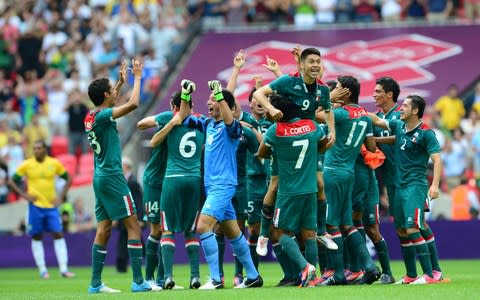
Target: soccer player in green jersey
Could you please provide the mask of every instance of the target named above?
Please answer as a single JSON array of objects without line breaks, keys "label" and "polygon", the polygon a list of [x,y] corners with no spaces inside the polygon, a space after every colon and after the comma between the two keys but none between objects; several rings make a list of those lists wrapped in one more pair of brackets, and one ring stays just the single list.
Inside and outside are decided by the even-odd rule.
[{"label": "soccer player in green jersey", "polygon": [[[269,128],[259,148],[258,155],[267,159],[273,150],[278,164],[278,185],[277,200],[275,206],[274,225],[277,229],[277,239],[280,243],[284,251],[295,263],[298,269],[302,271],[300,287],[307,287],[315,278],[316,266],[318,256],[316,240],[317,194],[318,190],[316,177],[318,144],[323,140],[325,145],[326,141],[325,133],[314,120],[302,120],[296,116],[294,104],[281,95],[271,95],[272,105],[281,110],[283,115],[281,120]],[[305,244],[305,258],[301,253],[297,244],[290,236],[299,231]]]},{"label": "soccer player in green jersey", "polygon": [[177,91],[172,98],[171,105],[173,111],[160,117],[158,123],[160,127],[165,127],[163,134],[168,136],[162,141],[159,138],[160,134],[153,135],[151,144],[154,148],[162,142],[167,144],[167,163],[160,204],[161,216],[162,237],[160,242],[161,246],[162,260],[164,268],[164,289],[171,289],[175,287],[175,283],[173,279],[173,258],[175,250],[174,233],[183,232],[185,237],[185,245],[190,262],[191,269],[190,282],[190,288],[200,288],[199,267],[199,241],[195,235],[196,219],[198,215],[198,207],[200,196],[201,176],[200,172],[201,164],[201,151],[205,138],[205,133],[197,129],[181,126],[179,121],[171,126],[166,126],[180,108],[181,98],[181,93]]},{"label": "soccer player in green jersey", "polygon": [[139,60],[132,60],[132,72],[134,76],[134,85],[131,97],[127,103],[115,107],[119,89],[125,80],[127,68],[126,62],[121,65],[119,82],[113,87],[107,78],[96,79],[90,83],[88,90],[89,97],[96,107],[86,115],[84,122],[87,135],[94,153],[95,165],[93,184],[96,200],[95,208],[97,224],[97,230],[92,249],[92,275],[88,293],[116,293],[120,290],[113,289],[102,283],[101,276],[106,255],[106,246],[111,234],[112,220],[118,220],[124,223],[128,233],[128,250],[132,269],[133,281],[131,288],[132,292],[141,292],[159,289],[144,280],[142,273],[142,245],[140,239],[141,230],[135,212],[135,205],[122,170],[120,141],[115,120],[136,109],[139,105],[140,83],[143,66]]},{"label": "soccer player in green jersey", "polygon": [[[420,231],[424,225],[424,216],[425,198],[436,199],[439,195],[439,185],[442,169],[442,163],[440,155],[440,147],[434,133],[422,122],[422,118],[426,104],[422,97],[415,95],[406,96],[401,108],[400,120],[384,120],[370,113],[374,125],[391,131],[395,136],[395,153],[398,166],[399,184],[398,211],[399,218],[397,221],[401,240],[402,252],[407,273],[399,283],[409,284],[416,284],[435,283],[440,281],[433,276],[432,265],[428,246]],[[433,179],[429,188],[426,177],[427,167],[430,158],[433,162]],[[424,275],[417,277],[415,256],[419,259]]]},{"label": "soccer player in green jersey", "polygon": [[[357,79],[351,76],[339,76],[336,88],[348,88],[349,92],[343,99],[345,105],[334,109],[337,139],[334,145],[326,151],[324,162],[324,178],[327,203],[327,230],[332,237],[334,242],[338,245],[338,250],[328,250],[331,258],[330,265],[335,270],[332,276],[319,281],[319,285],[332,285],[345,284],[343,254],[344,238],[348,247],[360,261],[366,271],[360,283],[370,284],[378,279],[380,273],[369,255],[363,238],[353,225],[352,218],[352,192],[354,177],[354,167],[355,161],[360,152],[362,142],[370,152],[374,152],[376,147],[373,135],[372,124],[365,109],[358,105],[358,98],[360,91],[360,85]],[[325,117],[323,112],[317,112],[317,119],[324,122]]]},{"label": "soccer player in green jersey", "polygon": [[[389,210],[394,219],[394,223],[403,249],[403,245],[409,245],[408,238],[402,237],[398,231],[401,223],[401,216],[397,215],[400,209],[401,201],[397,200],[399,195],[398,166],[395,160],[395,147],[391,144],[394,140],[394,136],[391,131],[386,129],[375,127],[374,132],[379,147],[385,155],[386,159],[384,163],[380,168],[383,181],[386,187],[389,201]],[[380,109],[376,114],[379,117],[386,120],[396,120],[400,119],[400,105],[397,104],[397,100],[400,93],[400,89],[398,84],[392,77],[382,77],[377,79],[373,97],[376,104]],[[439,264],[438,255],[435,239],[432,231],[424,219],[424,223],[420,231],[428,246],[433,269],[433,274],[436,280],[442,279],[442,272]],[[383,274],[379,281],[383,282],[388,279]]]}]

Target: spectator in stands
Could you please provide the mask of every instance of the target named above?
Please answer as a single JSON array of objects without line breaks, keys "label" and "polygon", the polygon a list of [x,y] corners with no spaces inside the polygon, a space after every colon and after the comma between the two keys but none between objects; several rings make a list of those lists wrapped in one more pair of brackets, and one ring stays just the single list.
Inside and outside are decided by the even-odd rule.
[{"label": "spectator in stands", "polygon": [[8,101],[12,101],[14,97],[13,86],[13,81],[8,79],[6,75],[6,70],[2,69],[0,69],[0,109],[4,107],[6,102]]},{"label": "spectator in stands", "polygon": [[8,128],[18,131],[22,129],[23,124],[22,123],[22,119],[19,113],[18,112],[13,110],[14,100],[12,97],[10,100],[5,102],[3,107],[3,111],[0,111],[0,119],[6,119]]},{"label": "spectator in stands", "polygon": [[378,13],[375,4],[376,4],[376,0],[352,0],[354,15],[354,20],[360,22],[370,22],[378,20]]},{"label": "spectator in stands", "polygon": [[227,0],[205,0],[203,6],[202,24],[205,29],[220,28],[225,25],[225,15],[227,6],[225,5]]},{"label": "spectator in stands", "polygon": [[0,148],[0,160],[4,161],[8,167],[9,172],[8,176],[12,176],[14,171],[16,170],[19,165],[23,162],[24,158],[24,152],[22,147],[19,142],[18,138],[13,135],[8,135],[8,144]]},{"label": "spectator in stands", "polygon": [[93,220],[92,215],[87,213],[85,210],[84,205],[84,199],[79,196],[75,199],[73,204],[74,212],[74,225],[73,230],[76,232],[85,232],[93,230],[95,227]]},{"label": "spectator in stands", "polygon": [[69,154],[76,154],[78,148],[82,154],[88,153],[88,143],[87,138],[85,132],[84,122],[83,121],[85,117],[89,110],[87,106],[83,100],[83,94],[77,89],[73,89],[69,96],[69,103],[66,109],[68,116],[68,127],[69,149]]},{"label": "spectator in stands", "polygon": [[[43,103],[46,98],[46,94],[43,88],[43,81],[37,78],[37,72],[34,68],[25,72],[25,81],[19,74],[17,77],[17,85],[15,89],[15,93],[18,100],[19,111],[23,122],[24,126],[29,124],[34,114],[38,113],[39,106]],[[46,74],[45,78],[48,79]]]},{"label": "spectator in stands", "polygon": [[68,116],[65,110],[67,106],[68,102],[68,96],[63,88],[63,76],[60,72],[57,77],[48,83],[47,91],[48,101],[48,116],[51,123],[51,128],[54,135],[66,135],[67,132]]},{"label": "spectator in stands", "polygon": [[316,23],[316,19],[315,14],[316,14],[314,0],[293,0],[292,3],[295,11],[294,16],[294,23],[297,28],[311,28]]},{"label": "spectator in stands", "polygon": [[476,84],[475,86],[474,93],[467,97],[465,100],[464,104],[467,115],[472,109],[478,114],[480,114],[480,79]]},{"label": "spectator in stands", "polygon": [[443,22],[447,20],[452,13],[453,9],[453,4],[452,0],[428,0],[428,9],[427,20],[431,22]]},{"label": "spectator in stands", "polygon": [[32,118],[31,123],[24,127],[23,132],[24,144],[25,148],[25,158],[30,158],[33,154],[33,146],[35,141],[42,139],[46,139],[49,135],[49,131],[48,127],[40,125],[39,120],[39,115],[33,115]]},{"label": "spectator in stands", "polygon": [[464,3],[465,15],[468,19],[469,19],[473,21],[476,19],[480,18],[480,1],[478,0],[464,0],[463,5]]},{"label": "spectator in stands", "polygon": [[4,117],[3,119],[0,119],[0,148],[2,148],[8,144],[9,137],[13,137],[17,142],[21,142],[21,136],[20,132],[17,131],[9,128],[8,125],[7,121]]},{"label": "spectator in stands", "polygon": [[406,0],[404,6],[403,14],[405,14],[407,20],[424,20],[426,16],[427,12],[427,5],[426,0]]},{"label": "spectator in stands", "polygon": [[246,16],[248,8],[246,1],[240,0],[228,0],[226,4],[225,4],[227,8],[226,11],[226,21],[228,25],[238,26],[239,25],[246,25]]},{"label": "spectator in stands", "polygon": [[444,166],[444,174],[446,178],[447,185],[449,190],[451,190],[460,184],[460,181],[467,167],[467,159],[468,143],[463,138],[462,133],[460,129],[455,129],[453,138],[447,138],[441,154],[442,159]]},{"label": "spectator in stands", "polygon": [[460,126],[460,121],[465,115],[465,109],[462,100],[458,96],[458,88],[455,84],[451,84],[448,89],[448,94],[441,97],[437,100],[434,106],[436,111],[440,114],[441,125],[443,129],[451,131]]},{"label": "spectator in stands", "polygon": [[400,21],[402,10],[402,8],[400,4],[401,0],[381,0],[381,19],[385,22],[396,22]]},{"label": "spectator in stands", "polygon": [[336,22],[342,23],[349,22],[353,19],[354,13],[354,9],[353,5],[352,0],[337,0],[337,2],[335,10],[335,18]]},{"label": "spectator in stands", "polygon": [[8,168],[4,161],[0,159],[0,205],[5,204],[7,201],[7,197],[9,192],[8,183],[8,177],[9,179],[8,172]]}]

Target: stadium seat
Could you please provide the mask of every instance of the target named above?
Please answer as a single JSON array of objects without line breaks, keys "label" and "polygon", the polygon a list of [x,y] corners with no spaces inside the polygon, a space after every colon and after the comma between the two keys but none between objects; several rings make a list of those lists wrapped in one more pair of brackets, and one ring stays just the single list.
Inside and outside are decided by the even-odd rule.
[{"label": "stadium seat", "polygon": [[67,154],[68,152],[69,144],[68,137],[64,136],[55,136],[52,138],[51,147],[51,155],[55,157],[62,154]]},{"label": "stadium seat", "polygon": [[81,174],[88,174],[93,175],[94,167],[94,157],[92,153],[88,153],[86,154],[82,154],[79,158],[78,173]]},{"label": "stadium seat", "polygon": [[74,176],[72,182],[72,187],[76,187],[90,184],[92,183],[93,175],[94,174],[78,174]]},{"label": "stadium seat", "polygon": [[71,154],[61,154],[54,157],[57,159],[63,164],[70,176],[74,176],[77,172],[77,160],[75,156]]}]

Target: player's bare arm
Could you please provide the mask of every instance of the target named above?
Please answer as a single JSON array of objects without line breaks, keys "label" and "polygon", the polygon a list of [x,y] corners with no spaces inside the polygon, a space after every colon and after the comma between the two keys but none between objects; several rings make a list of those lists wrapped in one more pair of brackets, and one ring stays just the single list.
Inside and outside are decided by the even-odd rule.
[{"label": "player's bare arm", "polygon": [[274,120],[278,120],[282,118],[283,117],[283,113],[279,110],[273,107],[267,97],[267,96],[272,94],[273,92],[269,85],[266,85],[254,92],[253,96],[259,104],[263,106]]},{"label": "player's bare arm", "polygon": [[442,162],[441,158],[440,153],[435,153],[430,156],[430,157],[433,162],[433,177],[431,185],[429,189],[429,196],[431,199],[435,199],[439,197],[439,188],[440,180],[442,172]]},{"label": "player's bare arm", "polygon": [[242,121],[240,121],[240,123],[242,126],[250,128],[255,135],[258,142],[261,143],[263,140],[263,135],[250,124],[246,122]]},{"label": "player's bare arm", "polygon": [[183,79],[181,82],[181,100],[180,108],[177,114],[178,115],[179,115],[180,120],[183,120],[191,114],[191,108],[189,103],[187,103],[191,101],[191,95],[196,89],[196,84],[193,82],[187,79]]},{"label": "player's bare arm", "polygon": [[376,151],[377,146],[376,145],[375,138],[372,134],[372,136],[366,136],[364,140],[364,145],[366,146],[367,150],[373,153]]},{"label": "player's bare arm", "polygon": [[[239,74],[241,70],[241,69],[245,63],[246,58],[243,52],[243,49],[240,49],[236,56],[234,57],[233,64],[233,68],[232,73],[228,82],[227,85],[226,89],[230,91],[233,95],[236,88],[237,83]],[[238,117],[241,113],[241,106],[237,99],[235,97],[235,102],[236,106],[235,111]]]},{"label": "player's bare arm", "polygon": [[335,119],[333,111],[329,110],[331,111],[325,112],[325,117],[326,123],[328,127],[329,131],[328,136],[328,141],[327,148],[328,148],[332,147],[335,143],[336,138],[335,123]]},{"label": "player's bare arm", "polygon": [[54,206],[56,207],[60,205],[62,205],[61,204],[65,198],[70,187],[71,187],[72,181],[72,177],[66,172],[59,177],[63,178],[66,181],[60,193],[58,193],[56,198],[54,202]]},{"label": "player's bare arm", "polygon": [[180,114],[176,113],[173,117],[163,128],[152,137],[150,141],[150,145],[151,147],[155,147],[161,144],[166,138],[171,131],[171,130],[177,126],[181,125],[183,119],[181,119]]},{"label": "player's bare arm", "polygon": [[149,129],[147,128],[152,128],[157,126],[157,124],[155,121],[155,116],[148,116],[144,118],[137,123],[137,129],[142,130]]},{"label": "player's bare arm", "polygon": [[258,158],[260,158],[269,159],[271,155],[271,150],[268,146],[267,147],[263,141],[260,144],[259,148],[256,154],[254,155]]},{"label": "player's bare arm", "polygon": [[387,137],[375,137],[375,142],[378,144],[395,144],[396,138],[396,136],[389,136]]},{"label": "player's bare arm", "polygon": [[143,63],[138,60],[132,60],[132,72],[134,76],[134,84],[131,97],[126,103],[114,108],[113,107],[112,116],[115,119],[119,118],[129,113],[134,110],[139,106],[140,94],[140,90],[141,80],[143,68]]},{"label": "player's bare arm", "polygon": [[115,95],[119,95],[120,90],[122,86],[126,80],[127,65],[127,61],[123,61],[120,67],[119,75],[119,79],[113,88]]},{"label": "player's bare arm", "polygon": [[389,129],[387,121],[381,118],[380,118],[374,114],[369,112],[368,115],[372,121],[373,126],[378,127],[385,129]]},{"label": "player's bare arm", "polygon": [[318,152],[322,153],[326,153],[325,152],[328,148],[327,149],[328,140],[329,142],[328,138],[324,137],[324,138],[318,141]]},{"label": "player's bare arm", "polygon": [[271,58],[267,55],[266,58],[266,64],[262,64],[262,66],[273,73],[277,78],[283,75],[282,71],[280,69],[279,65],[277,61]]}]

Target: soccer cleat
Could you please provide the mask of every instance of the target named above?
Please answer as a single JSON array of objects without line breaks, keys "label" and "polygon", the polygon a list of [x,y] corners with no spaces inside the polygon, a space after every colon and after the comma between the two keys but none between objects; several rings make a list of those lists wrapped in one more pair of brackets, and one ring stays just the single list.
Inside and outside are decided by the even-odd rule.
[{"label": "soccer cleat", "polygon": [[67,271],[66,272],[62,272],[61,275],[64,278],[74,278],[75,276],[75,274],[71,272]]},{"label": "soccer cleat", "polygon": [[182,290],[186,288],[182,286],[180,286],[175,284],[173,288],[171,289],[178,290]]},{"label": "soccer cleat", "polygon": [[266,256],[268,252],[268,244],[269,238],[268,238],[264,236],[259,236],[258,239],[256,249],[257,254],[261,256]]},{"label": "soccer cleat", "polygon": [[262,287],[263,285],[263,278],[259,275],[254,279],[248,279],[248,278],[242,282],[239,286],[233,287],[236,288],[251,288]]},{"label": "soccer cleat", "polygon": [[308,263],[307,264],[301,274],[301,282],[299,286],[300,287],[304,287],[308,286],[309,282],[315,279],[316,275],[316,270],[314,266]]},{"label": "soccer cleat", "polygon": [[163,287],[163,289],[167,290],[169,289],[173,289],[175,285],[175,282],[174,282],[172,277],[168,277],[165,281]]},{"label": "soccer cleat", "polygon": [[274,286],[279,287],[297,286],[298,286],[297,279],[289,279],[284,277]]},{"label": "soccer cleat", "polygon": [[317,236],[317,241],[319,242],[327,248],[327,249],[332,250],[338,250],[338,245],[332,240],[331,236],[327,233],[325,233],[325,234]]},{"label": "soccer cleat", "polygon": [[348,276],[346,276],[346,279],[347,283],[351,285],[360,284],[362,280],[365,273],[366,272],[360,271],[358,272],[349,272]]},{"label": "soccer cleat", "polygon": [[88,293],[92,294],[103,293],[120,293],[121,291],[109,287],[102,283],[100,286],[96,287],[89,286],[88,291]]},{"label": "soccer cleat", "polygon": [[335,279],[335,277],[333,276],[331,276],[319,283],[316,283],[316,286],[327,286],[342,285],[346,285],[347,283],[345,279],[341,280]]},{"label": "soccer cleat", "polygon": [[201,285],[199,277],[193,277],[190,282],[190,289],[199,289],[199,288]]},{"label": "soccer cleat", "polygon": [[391,284],[395,283],[395,279],[394,279],[393,275],[386,273],[382,273],[379,280],[381,284]]},{"label": "soccer cleat", "polygon": [[375,268],[371,270],[367,270],[364,274],[362,279],[360,280],[359,284],[371,284],[379,279],[381,274],[379,268],[375,266]]},{"label": "soccer cleat", "polygon": [[233,286],[235,287],[239,286],[243,283],[244,279],[242,274],[236,274],[233,279]]},{"label": "soccer cleat", "polygon": [[144,281],[140,284],[135,283],[137,282],[132,282],[131,291],[134,292],[145,292],[152,291],[152,287],[148,282]]},{"label": "soccer cleat", "polygon": [[410,284],[419,278],[417,277],[410,277],[406,275],[399,280],[394,283],[397,284]]},{"label": "soccer cleat", "polygon": [[208,282],[198,288],[201,290],[209,290],[218,289],[222,289],[224,288],[224,284],[222,282],[218,282],[214,280],[210,279]]},{"label": "soccer cleat", "polygon": [[152,291],[160,291],[162,290],[162,286],[157,285],[157,284],[153,279],[151,280],[147,280],[147,281],[150,285],[152,287]]},{"label": "soccer cleat", "polygon": [[40,277],[43,279],[47,279],[46,280],[50,278],[50,276],[48,272],[49,271],[45,271],[40,273]]},{"label": "soccer cleat", "polygon": [[424,274],[424,275],[420,277],[416,280],[410,283],[413,284],[431,284],[438,283],[438,280],[435,279],[426,274]]}]

